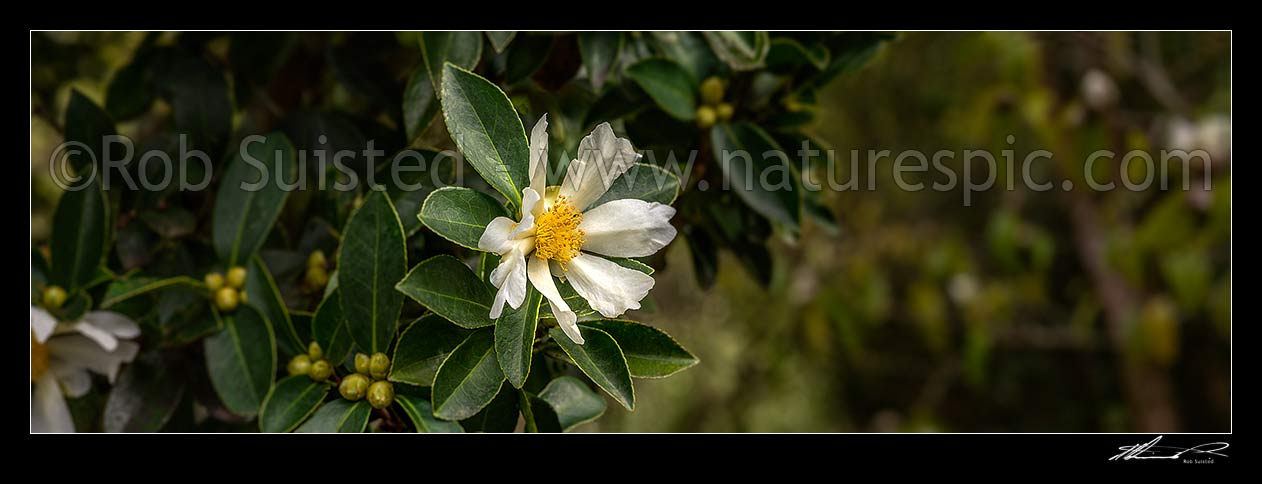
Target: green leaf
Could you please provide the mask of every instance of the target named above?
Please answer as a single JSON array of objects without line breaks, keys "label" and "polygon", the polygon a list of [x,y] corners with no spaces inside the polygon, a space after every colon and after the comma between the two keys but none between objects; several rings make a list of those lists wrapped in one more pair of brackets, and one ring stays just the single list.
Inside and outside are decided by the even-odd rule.
[{"label": "green leaf", "polygon": [[517,393],[522,414],[525,418],[525,432],[530,433],[559,433],[563,431],[559,416],[548,402],[526,391],[522,390]]},{"label": "green leaf", "polygon": [[703,79],[715,72],[719,63],[702,34],[697,32],[675,31],[668,31],[662,32],[654,31],[649,39],[657,48],[661,55],[676,62],[686,69],[697,80]]},{"label": "green leaf", "polygon": [[[289,194],[281,185],[296,180],[296,167],[293,147],[284,133],[272,132],[261,142],[247,142],[244,151],[234,155],[220,183],[213,210],[213,245],[222,262],[228,267],[244,265],[262,246],[284,206]],[[283,180],[277,180],[277,173],[284,173]]]},{"label": "green leaf", "polygon": [[634,321],[611,319],[601,319],[580,323],[580,325],[601,330],[613,337],[624,354],[631,376],[638,378],[662,378],[678,372],[697,364],[698,360],[670,336],[658,329]]},{"label": "green leaf", "polygon": [[460,420],[474,415],[494,399],[498,393],[505,378],[496,360],[494,345],[494,335],[491,329],[473,332],[466,340],[454,349],[440,367],[435,377],[432,393],[436,416],[446,420]]},{"label": "green leaf", "polygon": [[[798,228],[800,215],[798,195],[798,180],[785,152],[763,131],[753,124],[742,122],[733,124],[722,123],[712,128],[711,135],[715,153],[728,185],[742,200],[756,212],[772,220],[794,229]],[[764,157],[769,153],[777,153],[782,156]]]},{"label": "green leaf", "polygon": [[604,83],[608,74],[618,60],[624,41],[622,34],[618,32],[579,32],[578,37],[578,45],[583,62],[593,87],[599,89]]},{"label": "green leaf", "polygon": [[763,31],[721,31],[717,32],[705,32],[705,36],[712,49],[719,59],[728,64],[733,70],[740,71],[753,70],[762,67],[770,49],[770,41],[768,33]]},{"label": "green leaf", "polygon": [[509,43],[513,40],[517,33],[516,31],[486,31],[485,33],[495,52],[496,53],[501,53],[508,47]]},{"label": "green leaf", "polygon": [[416,265],[396,286],[397,290],[415,300],[427,308],[461,327],[471,329],[488,326],[495,323],[489,316],[494,294],[488,284],[478,278],[464,263],[449,255],[439,255],[426,260]]},{"label": "green leaf", "polygon": [[519,419],[519,408],[517,398],[517,393],[505,380],[494,399],[476,414],[459,422],[465,432],[502,433],[510,433],[514,431]]},{"label": "green leaf", "polygon": [[[71,167],[81,176],[87,176],[90,171],[87,167],[93,164],[97,170],[103,166],[106,155],[115,160],[120,158],[105,150],[105,138],[116,134],[114,122],[99,106],[76,89],[72,89],[65,113],[65,140],[68,146],[74,147],[67,151]],[[79,145],[70,145],[75,142]]]},{"label": "green leaf", "polygon": [[447,128],[468,163],[515,208],[520,206],[523,189],[529,186],[528,169],[529,148],[523,125],[509,99],[497,85],[469,71],[448,63],[444,68],[442,80],[442,107]]},{"label": "green leaf", "polygon": [[506,307],[495,325],[494,333],[496,357],[505,377],[516,388],[521,388],[529,374],[533,352],[533,346],[542,297],[533,287],[529,287],[525,302],[517,309]]},{"label": "green leaf", "polygon": [[445,187],[434,191],[426,198],[417,216],[424,225],[442,237],[464,247],[479,251],[478,242],[489,223],[497,217],[508,215],[501,204],[490,196],[472,189],[460,187]]},{"label": "green leaf", "polygon": [[288,309],[271,274],[258,255],[254,255],[248,266],[245,288],[248,299],[248,304],[254,306],[265,318],[278,338],[277,342],[285,353],[292,355],[305,354],[310,331],[305,330],[300,332],[291,319]]},{"label": "green leaf", "polygon": [[99,181],[94,181],[79,190],[66,191],[61,197],[53,216],[53,227],[50,245],[51,255],[51,279],[54,284],[61,286],[70,294],[92,281],[97,274],[105,256],[107,232],[108,204]]},{"label": "green leaf", "polygon": [[238,415],[250,417],[256,414],[270,388],[276,371],[277,359],[274,336],[264,317],[250,305],[240,305],[231,313],[217,315],[222,330],[203,339],[205,359],[212,385],[227,409]]},{"label": "green leaf", "polygon": [[175,133],[187,134],[191,140],[190,147],[207,152],[212,160],[217,160],[224,151],[232,128],[233,107],[227,81],[223,71],[200,56],[184,56],[173,61],[157,84],[170,103]]},{"label": "green leaf", "polygon": [[520,36],[508,52],[505,62],[505,83],[509,86],[529,77],[542,67],[546,62],[552,50],[554,36],[547,34],[532,34],[528,33]]},{"label": "green leaf", "polygon": [[437,314],[431,313],[421,317],[406,328],[400,336],[391,359],[391,369],[388,380],[425,387],[431,386],[439,367],[451,352],[456,347],[468,337],[471,332],[454,325]]},{"label": "green leaf", "polygon": [[129,277],[112,281],[106,288],[106,293],[100,305],[100,309],[106,309],[127,300],[159,290],[173,286],[182,285],[194,288],[203,288],[202,283],[186,276],[178,276],[162,279],[152,277]]},{"label": "green leaf", "polygon": [[563,431],[568,431],[581,424],[593,421],[602,415],[606,408],[606,402],[602,397],[591,390],[588,385],[577,378],[570,376],[562,376],[552,380],[537,396],[548,403],[555,413]]},{"label": "green leaf", "polygon": [[320,346],[327,359],[331,362],[343,362],[354,346],[350,336],[342,309],[340,297],[335,291],[324,298],[317,308],[316,312],[312,319],[312,337]]},{"label": "green leaf", "polygon": [[157,352],[149,352],[138,357],[125,367],[111,389],[105,407],[102,420],[105,432],[157,432],[166,424],[178,406],[185,392],[186,380],[172,371],[173,367]]},{"label": "green leaf", "polygon": [[401,406],[412,421],[418,433],[464,433],[463,429],[459,423],[442,420],[435,417],[430,401],[415,396],[401,394],[396,396],[395,401]]},{"label": "green leaf", "polygon": [[695,118],[697,81],[683,68],[673,61],[662,58],[648,58],[627,67],[625,74],[638,84],[663,111],[677,119],[688,121]]},{"label": "green leaf", "polygon": [[610,201],[629,198],[661,203],[665,205],[672,205],[677,197],[679,186],[679,178],[673,173],[655,165],[640,163],[636,163],[624,174],[614,181],[605,193],[589,206],[588,210]]},{"label": "green leaf", "polygon": [[339,285],[338,292],[349,333],[358,348],[367,353],[383,352],[387,350],[396,330],[397,322],[403,303],[402,295],[391,289],[406,273],[407,252],[401,222],[391,202],[384,192],[373,190],[347,223],[339,253]]},{"label": "green leaf", "polygon": [[[463,31],[459,32],[422,32],[418,37],[424,63],[435,91],[441,91],[440,83],[443,79],[444,63],[448,62],[466,69],[473,69],[481,57],[482,47],[481,35],[475,31]],[[439,93],[440,98],[446,93]]]},{"label": "green leaf", "polygon": [[493,272],[500,262],[501,258],[498,254],[483,252],[479,258],[479,263],[477,269],[477,273],[480,279],[484,281],[488,281],[491,272]]},{"label": "green leaf", "polygon": [[579,327],[585,343],[581,345],[575,343],[559,328],[550,329],[550,336],[569,356],[573,363],[598,385],[617,401],[629,410],[633,410],[635,397],[634,390],[626,359],[617,343],[608,333],[591,327]]},{"label": "green leaf", "polygon": [[291,375],[277,382],[265,398],[259,411],[259,430],[266,433],[284,433],[295,429],[315,411],[331,388],[330,384],[323,382],[316,382],[306,375]]},{"label": "green leaf", "polygon": [[772,39],[766,61],[767,69],[785,72],[789,72],[802,65],[811,65],[821,71],[827,67],[829,59],[829,52],[823,45],[815,44],[808,48],[794,39],[786,37]]},{"label": "green leaf", "polygon": [[128,119],[142,114],[150,108],[155,97],[151,78],[148,72],[148,62],[138,53],[137,57],[114,73],[106,90],[105,110],[111,117],[122,120]]},{"label": "green leaf", "polygon": [[322,404],[314,414],[294,431],[298,433],[360,433],[366,428],[372,409],[366,399],[353,402],[344,399],[338,398]]},{"label": "green leaf", "polygon": [[146,210],[140,213],[140,219],[148,227],[160,236],[170,239],[184,237],[194,232],[197,224],[196,215],[183,207],[169,207],[165,210]]},{"label": "green leaf", "polygon": [[426,65],[422,64],[415,69],[409,79],[404,92],[403,103],[403,115],[406,134],[409,141],[419,138],[429,126],[436,115],[440,107],[434,87],[434,83],[430,79],[429,72]]}]

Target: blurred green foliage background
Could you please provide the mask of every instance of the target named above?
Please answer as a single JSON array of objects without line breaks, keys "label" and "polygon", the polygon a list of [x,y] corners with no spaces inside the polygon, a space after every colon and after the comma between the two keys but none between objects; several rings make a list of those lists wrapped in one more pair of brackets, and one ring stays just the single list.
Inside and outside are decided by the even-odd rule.
[{"label": "blurred green foliage background", "polygon": [[[1018,160],[1037,148],[1054,152],[1056,161],[1037,167],[1035,178],[1056,180],[1057,190],[993,189],[973,194],[971,206],[963,206],[961,191],[902,191],[893,183],[890,156],[875,166],[876,188],[825,193],[826,205],[840,223],[836,231],[806,221],[795,241],[774,235],[768,242],[773,258],[771,284],[763,288],[728,251],[720,254],[716,285],[700,289],[686,244],[671,244],[645,309],[629,315],[672,333],[703,362],[669,380],[641,382],[635,413],[615,407],[584,431],[692,432],[1107,431],[1228,431],[1231,427],[1231,216],[1230,193],[1231,33],[983,33],[909,32],[886,43],[868,65],[835,81],[821,93],[816,120],[808,131],[837,150],[837,180],[868,179],[866,161],[850,166],[850,150],[1013,150]],[[144,33],[35,33],[32,73],[32,243],[43,244],[59,191],[47,176],[48,155],[62,138],[60,119],[73,87],[102,105],[108,80],[128,62]],[[1213,164],[1169,165],[1173,189],[1085,191],[1083,162],[1092,151],[1169,148],[1206,149]],[[1095,180],[1121,180],[1120,157],[1096,165]],[[143,130],[141,121],[118,124],[122,135]],[[931,183],[942,176],[932,172],[906,179]],[[1131,164],[1129,177],[1143,179],[1143,164]],[[1066,193],[1058,188],[1064,179],[1081,188]],[[962,171],[959,157],[946,165]]]}]

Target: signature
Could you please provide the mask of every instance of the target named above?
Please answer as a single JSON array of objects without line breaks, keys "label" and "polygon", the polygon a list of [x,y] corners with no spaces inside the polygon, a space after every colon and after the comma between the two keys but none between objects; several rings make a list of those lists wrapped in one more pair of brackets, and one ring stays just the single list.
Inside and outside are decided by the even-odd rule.
[{"label": "signature", "polygon": [[1229,447],[1228,443],[1222,442],[1207,443],[1188,448],[1157,445],[1163,437],[1159,436],[1144,444],[1131,445],[1118,447],[1122,452],[1110,458],[1109,460],[1155,459],[1176,460],[1185,457],[1204,457],[1215,456],[1226,457],[1228,456],[1219,452]]}]

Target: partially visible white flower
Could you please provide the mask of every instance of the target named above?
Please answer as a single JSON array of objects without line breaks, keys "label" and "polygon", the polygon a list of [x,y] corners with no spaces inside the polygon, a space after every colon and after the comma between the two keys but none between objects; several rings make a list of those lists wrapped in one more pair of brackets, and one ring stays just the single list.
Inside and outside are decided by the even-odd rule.
[{"label": "partially visible white flower", "polygon": [[67,433],[76,432],[65,398],[83,397],[92,387],[89,371],[103,375],[112,383],[116,377],[122,364],[133,360],[139,348],[138,344],[130,340],[140,335],[140,329],[134,321],[118,313],[107,311],[94,311],[86,313],[80,321],[59,323],[45,310],[31,305],[30,311],[31,331],[31,378],[33,383],[31,409],[31,431],[37,433],[50,432]]},{"label": "partially visible white flower", "polygon": [[671,206],[635,199],[612,200],[593,208],[591,204],[604,195],[608,188],[640,158],[628,140],[616,136],[608,123],[602,123],[580,141],[578,158],[571,161],[561,186],[546,187],[548,133],[546,113],[533,128],[530,137],[530,186],[523,189],[520,221],[500,216],[489,223],[479,242],[479,249],[501,255],[501,262],[488,278],[498,289],[489,316],[498,319],[506,302],[512,308],[519,308],[527,295],[527,280],[546,298],[561,328],[577,344],[584,342],[577,326],[577,317],[560,294],[552,277],[567,281],[591,307],[605,317],[618,317],[628,310],[640,309],[640,302],[654,285],[653,278],[639,271],[623,267],[601,256],[622,257],[642,257],[652,255],[672,241],[677,231],[668,221],[677,212]]}]

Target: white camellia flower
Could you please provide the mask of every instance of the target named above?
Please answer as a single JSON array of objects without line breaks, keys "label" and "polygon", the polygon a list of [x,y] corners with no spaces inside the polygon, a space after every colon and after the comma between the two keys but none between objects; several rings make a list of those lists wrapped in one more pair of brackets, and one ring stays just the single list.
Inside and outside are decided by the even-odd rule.
[{"label": "white camellia flower", "polygon": [[546,298],[561,328],[577,344],[584,342],[577,325],[577,317],[557,290],[553,275],[567,282],[593,309],[608,318],[618,317],[629,309],[639,309],[640,302],[654,285],[654,278],[639,271],[624,267],[601,256],[622,257],[642,257],[652,255],[672,241],[677,231],[668,221],[677,212],[671,206],[635,199],[613,200],[591,207],[640,157],[628,140],[616,136],[608,123],[602,123],[580,141],[578,158],[571,161],[561,186],[545,187],[548,143],[546,114],[531,130],[529,164],[530,186],[523,189],[521,221],[499,216],[488,225],[478,244],[481,250],[500,254],[501,262],[490,275],[490,281],[498,290],[489,316],[498,319],[505,303],[514,308],[520,307],[527,295],[527,280]]},{"label": "white camellia flower", "polygon": [[31,408],[31,431],[38,433],[49,432],[68,433],[75,432],[74,424],[64,397],[83,397],[91,388],[90,371],[106,376],[112,384],[122,364],[133,360],[140,345],[130,340],[140,335],[140,329],[134,321],[118,313],[107,311],[92,311],[85,314],[80,321],[69,323],[59,323],[45,310],[31,305],[30,313],[31,327],[31,377],[33,385]]}]

